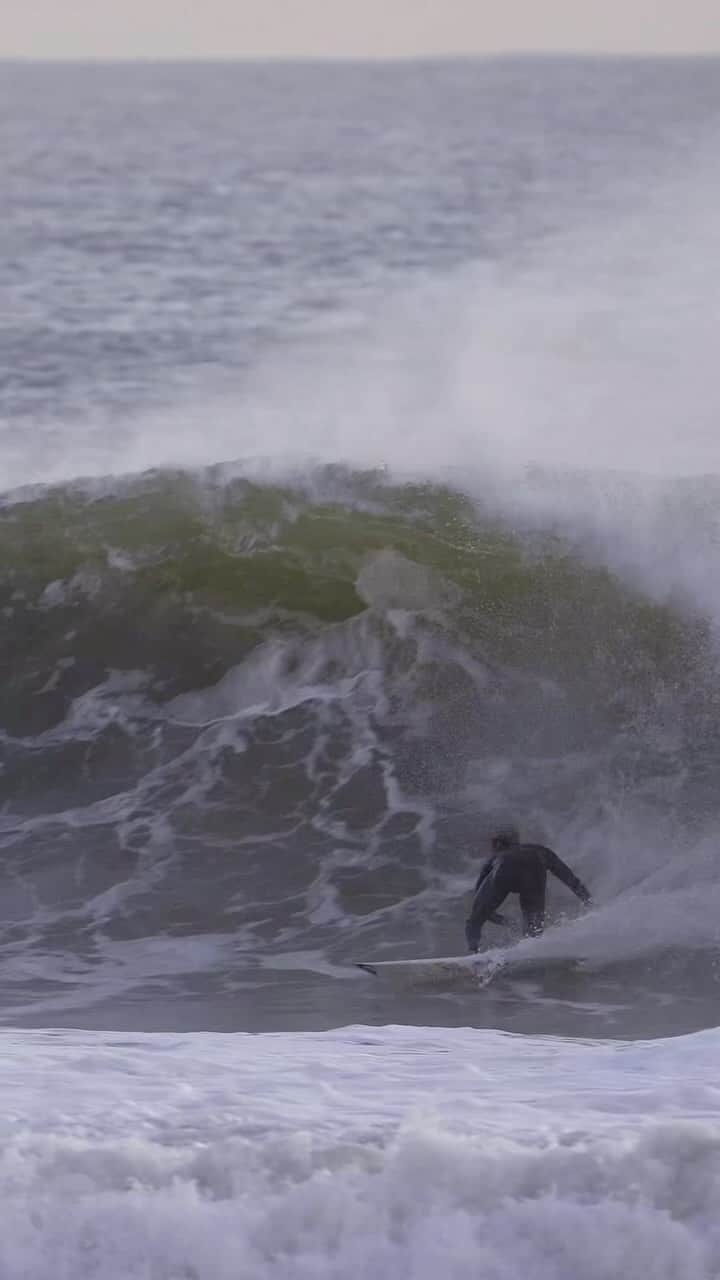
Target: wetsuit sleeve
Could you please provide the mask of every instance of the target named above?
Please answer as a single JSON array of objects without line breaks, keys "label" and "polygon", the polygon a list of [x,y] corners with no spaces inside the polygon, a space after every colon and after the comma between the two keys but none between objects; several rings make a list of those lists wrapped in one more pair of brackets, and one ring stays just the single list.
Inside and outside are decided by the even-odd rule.
[{"label": "wetsuit sleeve", "polygon": [[582,882],[562,860],[551,849],[544,849],[544,859],[547,870],[559,879],[580,899],[586,904],[590,899],[590,893]]},{"label": "wetsuit sleeve", "polygon": [[491,856],[485,863],[476,882],[474,892],[476,893],[480,886],[492,869],[494,864],[495,859]]},{"label": "wetsuit sleeve", "polygon": [[[492,857],[486,861],[476,882],[474,891],[476,894],[480,886],[494,867],[495,859]],[[493,911],[488,915],[487,919],[492,923],[505,926],[508,922],[506,918],[498,912]]]}]

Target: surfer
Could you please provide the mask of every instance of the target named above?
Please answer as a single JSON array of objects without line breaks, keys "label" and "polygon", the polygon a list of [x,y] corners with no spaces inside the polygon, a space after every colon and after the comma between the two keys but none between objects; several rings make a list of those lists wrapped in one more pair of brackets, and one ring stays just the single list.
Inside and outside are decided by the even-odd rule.
[{"label": "surfer", "polygon": [[465,929],[468,947],[471,952],[477,952],[482,926],[489,920],[504,923],[497,910],[509,893],[519,894],[525,936],[536,936],[542,933],[544,925],[547,872],[551,872],[565,884],[587,905],[591,898],[586,887],[554,851],[542,845],[521,843],[518,832],[513,826],[507,826],[497,831],[491,840],[492,856],[485,862],[475,886],[475,895]]}]

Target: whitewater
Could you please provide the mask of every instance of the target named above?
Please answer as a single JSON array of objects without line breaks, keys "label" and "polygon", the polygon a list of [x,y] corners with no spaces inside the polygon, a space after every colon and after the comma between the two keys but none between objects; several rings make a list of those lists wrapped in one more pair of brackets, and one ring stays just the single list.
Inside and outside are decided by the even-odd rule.
[{"label": "whitewater", "polygon": [[[0,1280],[223,1280],[227,1277],[522,1276],[551,1280],[707,1280],[720,1275],[720,1113],[718,1109],[720,591],[717,154],[720,90],[716,60],[505,60],[411,65],[0,67],[0,138],[4,209],[0,233],[0,1017],[2,1100]],[[552,884],[545,936],[522,942],[513,908],[508,929],[486,925],[479,962],[491,979],[424,990],[374,982],[354,961],[461,955],[468,898],[495,823],[509,820],[558,851],[591,888],[591,911]]]}]

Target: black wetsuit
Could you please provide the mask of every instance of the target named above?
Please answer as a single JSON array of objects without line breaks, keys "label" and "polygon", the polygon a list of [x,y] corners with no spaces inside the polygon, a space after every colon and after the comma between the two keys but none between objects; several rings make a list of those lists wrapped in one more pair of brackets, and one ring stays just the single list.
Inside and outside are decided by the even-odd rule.
[{"label": "black wetsuit", "polygon": [[519,894],[525,934],[534,936],[543,933],[547,871],[551,872],[572,890],[586,904],[590,896],[585,886],[564,862],[550,848],[534,844],[514,844],[487,860],[475,885],[475,895],[470,914],[465,927],[468,946],[471,951],[477,950],[481,929],[488,919],[492,919],[508,894],[515,893]]}]

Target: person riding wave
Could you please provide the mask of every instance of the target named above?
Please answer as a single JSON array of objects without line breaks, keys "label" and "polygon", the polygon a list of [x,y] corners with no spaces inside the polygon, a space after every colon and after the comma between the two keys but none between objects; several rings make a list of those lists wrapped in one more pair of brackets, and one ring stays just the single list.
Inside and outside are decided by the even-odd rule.
[{"label": "person riding wave", "polygon": [[576,894],[586,906],[590,901],[590,894],[586,887],[553,850],[539,844],[521,843],[517,829],[513,826],[505,826],[497,831],[491,841],[492,855],[484,864],[475,886],[475,894],[465,930],[469,952],[477,952],[483,925],[489,920],[498,923],[506,923],[497,910],[510,893],[518,894],[523,918],[523,931],[525,936],[538,936],[544,929],[547,872],[551,872]]}]

